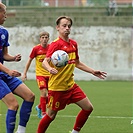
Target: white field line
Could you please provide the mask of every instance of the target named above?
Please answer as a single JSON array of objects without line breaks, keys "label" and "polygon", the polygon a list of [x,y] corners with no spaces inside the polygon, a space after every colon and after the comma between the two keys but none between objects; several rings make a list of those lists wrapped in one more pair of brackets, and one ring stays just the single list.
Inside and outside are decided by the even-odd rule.
[{"label": "white field line", "polygon": [[[105,119],[133,119],[133,117],[128,117],[114,116],[90,116],[90,118],[94,118]],[[68,118],[72,117],[70,118],[74,117],[75,118],[77,116],[65,115],[57,115],[57,117],[67,117],[65,118],[70,117]]]},{"label": "white field line", "polygon": [[[133,117],[119,116],[90,116],[90,118],[104,119],[133,119]],[[69,115],[57,115],[57,117],[70,118],[75,118],[77,116]],[[38,116],[35,114],[31,114],[31,116],[36,117],[34,116]],[[0,114],[0,116],[5,115],[7,114]]]}]

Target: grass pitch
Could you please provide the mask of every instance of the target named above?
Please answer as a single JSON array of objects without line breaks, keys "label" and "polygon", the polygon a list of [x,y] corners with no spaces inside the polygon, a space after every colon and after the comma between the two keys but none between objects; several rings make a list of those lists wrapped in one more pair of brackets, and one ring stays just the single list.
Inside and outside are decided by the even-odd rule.
[{"label": "grass pitch", "polygon": [[[81,131],[81,133],[133,133],[133,125],[131,125],[131,120],[133,119],[132,92],[132,82],[122,81],[76,81],[78,85],[82,86],[81,87],[87,95],[94,107],[94,110],[90,116],[88,120],[84,126]],[[77,114],[80,110],[80,108],[73,104],[66,106],[66,109],[59,112],[55,120],[52,122],[47,131],[47,133],[67,133],[71,130],[72,130],[75,119]],[[31,116],[27,126],[26,133],[36,133],[37,127],[40,120],[36,115],[37,113],[35,109],[35,107],[38,103],[39,101],[39,97],[40,93],[36,83],[36,81],[32,80],[25,82],[30,89],[35,93],[36,97]],[[5,105],[0,100],[0,133],[6,133],[5,125],[6,111],[7,109]],[[22,101],[21,99],[17,97],[17,100],[18,98],[20,105]],[[17,114],[17,120],[16,125],[18,125],[18,121],[19,117]]]}]

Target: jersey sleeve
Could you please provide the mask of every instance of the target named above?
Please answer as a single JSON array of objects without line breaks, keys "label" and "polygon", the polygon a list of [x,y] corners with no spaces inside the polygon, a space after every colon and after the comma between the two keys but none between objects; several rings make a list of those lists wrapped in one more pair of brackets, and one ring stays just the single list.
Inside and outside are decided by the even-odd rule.
[{"label": "jersey sleeve", "polygon": [[56,52],[54,51],[58,50],[58,44],[56,42],[52,42],[49,46],[46,56],[46,57],[50,58],[52,56],[53,52]]},{"label": "jersey sleeve", "polygon": [[75,53],[76,55],[76,59],[79,59],[78,50],[78,45],[76,41],[72,40],[71,39],[73,46],[74,44],[75,49],[76,49]]},{"label": "jersey sleeve", "polygon": [[76,47],[76,59],[79,59],[78,50],[78,48],[77,43],[75,47]]},{"label": "jersey sleeve", "polygon": [[9,36],[8,31],[4,28],[3,27],[0,31],[0,46],[3,47],[8,47],[10,45],[8,41]]},{"label": "jersey sleeve", "polygon": [[29,57],[33,59],[34,58],[36,57],[36,48],[34,47],[31,52]]}]

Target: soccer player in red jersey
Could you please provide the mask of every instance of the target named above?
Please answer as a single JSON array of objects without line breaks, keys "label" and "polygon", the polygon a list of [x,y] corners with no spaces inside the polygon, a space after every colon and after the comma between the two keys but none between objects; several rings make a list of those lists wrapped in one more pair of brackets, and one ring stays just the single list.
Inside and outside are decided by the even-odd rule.
[{"label": "soccer player in red jersey", "polygon": [[49,46],[48,42],[49,40],[49,33],[45,31],[46,32],[41,32],[40,35],[40,44],[37,45],[33,47],[33,48],[30,54],[27,64],[26,64],[22,78],[23,82],[26,78],[27,80],[27,72],[30,66],[33,59],[35,58],[36,66],[36,70],[35,68],[36,74],[36,78],[40,91],[40,104],[36,106],[36,110],[38,111],[38,114],[37,114],[39,118],[42,118],[46,111],[47,98],[47,94],[48,82],[50,73],[47,71],[42,67],[42,63],[44,59]]},{"label": "soccer player in red jersey", "polygon": [[[74,69],[75,67],[81,70],[91,74],[103,80],[106,76],[106,72],[102,72],[98,70],[95,70],[87,66],[79,60],[78,49],[77,43],[73,40],[69,38],[69,36],[72,24],[73,23],[71,18],[66,16],[62,16],[57,19],[56,24],[57,24],[56,28],[59,34],[59,36],[55,41],[51,43],[47,52],[46,57],[43,62],[43,66],[47,71],[51,73],[48,85],[48,111],[44,117],[41,120],[38,126],[37,133],[45,133],[47,129],[50,124],[55,118],[58,111],[64,109],[67,104],[75,103],[77,105],[81,108],[81,110],[77,116],[72,132],[73,133],[79,133],[82,127],[83,127],[89,116],[93,110],[93,106],[90,101],[86,95],[79,86],[75,83],[73,75]],[[55,50],[63,50],[68,53],[69,57],[69,59],[68,64],[64,67],[58,68],[51,64],[50,61],[51,56]]]}]

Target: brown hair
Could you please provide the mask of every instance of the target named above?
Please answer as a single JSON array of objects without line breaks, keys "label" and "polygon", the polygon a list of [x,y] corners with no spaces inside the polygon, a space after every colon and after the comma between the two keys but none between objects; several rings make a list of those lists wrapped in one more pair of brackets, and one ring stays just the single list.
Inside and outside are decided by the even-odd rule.
[{"label": "brown hair", "polygon": [[45,31],[41,32],[39,35],[40,37],[43,36],[47,35],[49,38],[49,33]]},{"label": "brown hair", "polygon": [[56,21],[56,25],[59,25],[61,20],[62,19],[66,19],[71,22],[71,27],[73,23],[73,22],[71,18],[67,16],[62,16],[58,17]]}]

